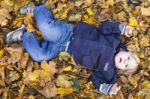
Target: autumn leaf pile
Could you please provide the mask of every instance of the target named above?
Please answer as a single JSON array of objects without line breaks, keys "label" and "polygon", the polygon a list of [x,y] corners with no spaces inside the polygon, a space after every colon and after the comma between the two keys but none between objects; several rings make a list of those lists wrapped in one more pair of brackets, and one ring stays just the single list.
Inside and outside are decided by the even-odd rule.
[{"label": "autumn leaf pile", "polygon": [[[4,99],[23,99],[21,98],[29,99],[33,99],[56,98],[79,99],[81,98],[90,99],[150,99],[150,1],[148,0],[0,0],[0,97]],[[34,14],[20,15],[19,12],[19,8],[28,5],[34,6],[39,4],[43,4],[47,6],[53,12],[55,19],[62,20],[71,23],[75,24],[80,21],[83,21],[96,26],[100,25],[104,20],[109,20],[117,22],[126,23],[136,28],[135,29],[132,38],[127,38],[123,37],[122,41],[127,47],[129,49],[136,52],[140,58],[141,62],[140,63],[138,72],[132,76],[119,75],[119,79],[118,83],[121,85],[121,89],[117,95],[112,97],[105,96],[97,91],[89,80],[90,74],[91,76],[91,71],[84,68],[75,64],[73,58],[63,51],[58,57],[50,61],[36,62],[32,61],[28,53],[21,47],[21,43],[6,44],[4,40],[7,33],[14,30],[19,27],[25,22],[27,25],[27,30],[35,33],[39,40],[43,40],[41,34],[37,28],[33,15]]]}]

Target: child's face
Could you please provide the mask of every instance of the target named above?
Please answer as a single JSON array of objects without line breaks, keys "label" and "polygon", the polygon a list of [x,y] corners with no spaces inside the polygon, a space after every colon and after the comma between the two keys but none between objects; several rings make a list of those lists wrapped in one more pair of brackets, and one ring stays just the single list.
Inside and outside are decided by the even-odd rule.
[{"label": "child's face", "polygon": [[115,64],[118,69],[125,70],[133,70],[137,69],[139,61],[140,61],[136,54],[131,52],[121,51],[117,53],[115,57]]}]

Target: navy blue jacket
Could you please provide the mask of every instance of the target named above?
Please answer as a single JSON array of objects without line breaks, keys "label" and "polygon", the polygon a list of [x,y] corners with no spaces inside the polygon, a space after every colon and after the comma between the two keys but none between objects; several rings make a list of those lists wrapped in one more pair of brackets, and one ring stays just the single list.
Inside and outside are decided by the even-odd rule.
[{"label": "navy blue jacket", "polygon": [[95,87],[98,89],[100,84],[104,83],[111,84],[115,83],[117,80],[117,75],[114,64],[114,56],[120,44],[121,38],[121,32],[119,29],[119,23],[114,23],[106,21],[99,27],[98,28],[94,26],[83,22],[79,22],[76,26],[73,31],[73,35],[70,41],[69,48],[68,46],[68,51],[73,57],[76,63],[86,67],[92,70],[93,70],[93,74],[91,78],[92,81]]}]

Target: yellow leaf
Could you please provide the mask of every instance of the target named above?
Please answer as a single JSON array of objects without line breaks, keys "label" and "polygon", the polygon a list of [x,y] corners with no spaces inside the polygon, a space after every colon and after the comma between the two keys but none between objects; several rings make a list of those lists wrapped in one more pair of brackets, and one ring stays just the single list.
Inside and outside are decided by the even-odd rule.
[{"label": "yellow leaf", "polygon": [[7,25],[8,21],[8,19],[11,19],[11,15],[9,13],[8,9],[3,9],[5,8],[1,9],[0,10],[0,25],[3,26]]},{"label": "yellow leaf", "polygon": [[40,88],[36,89],[36,90],[47,98],[50,99],[48,98],[55,97],[57,95],[57,91],[56,87],[54,83],[49,83],[51,82],[45,84],[47,85],[43,88]]},{"label": "yellow leaf", "polygon": [[150,89],[150,81],[147,81],[147,80],[139,84],[141,87],[142,88],[146,88]]},{"label": "yellow leaf", "polygon": [[31,95],[27,98],[30,99],[35,99],[35,97]]},{"label": "yellow leaf", "polygon": [[1,0],[0,6],[3,8],[5,8],[9,10],[10,11],[14,10],[13,9],[14,2],[13,1],[13,0]]},{"label": "yellow leaf", "polygon": [[84,15],[83,18],[83,20],[85,23],[94,24],[94,25],[97,24],[97,20],[95,18],[87,16],[88,15]]},{"label": "yellow leaf", "polygon": [[19,92],[19,98],[21,99],[22,97],[25,86],[24,84],[23,84],[20,89]]},{"label": "yellow leaf", "polygon": [[150,12],[148,11],[150,11],[150,7],[144,8],[145,7],[141,7],[141,11],[142,15],[146,16],[150,16]]},{"label": "yellow leaf", "polygon": [[8,52],[10,56],[8,60],[9,63],[14,63],[20,60],[22,56],[23,52],[23,48],[19,47],[6,47],[6,50],[5,48],[6,52]]},{"label": "yellow leaf", "polygon": [[69,54],[65,52],[61,52],[59,55],[59,59],[60,61],[64,60],[67,61],[70,57],[70,55]]},{"label": "yellow leaf", "polygon": [[65,96],[70,94],[74,92],[74,88],[72,87],[68,88],[57,88],[58,94],[62,95],[60,96]]},{"label": "yellow leaf", "polygon": [[68,76],[64,75],[59,75],[56,80],[57,81],[55,81],[57,86],[62,87],[68,88],[72,86],[73,84],[70,80],[69,82],[70,78]]},{"label": "yellow leaf", "polygon": [[19,66],[23,69],[25,69],[27,65],[29,58],[29,54],[27,53],[23,53],[21,60],[18,62],[20,63]]},{"label": "yellow leaf", "polygon": [[40,70],[40,79],[44,79],[46,82],[50,80],[50,82],[56,72],[57,71],[55,67],[56,65],[57,64],[53,61],[50,61],[48,64],[46,61],[42,61],[44,62],[41,62],[41,66],[42,70]]},{"label": "yellow leaf", "polygon": [[33,71],[35,72],[30,72],[27,74],[30,81],[37,81],[38,80],[39,72]]},{"label": "yellow leaf", "polygon": [[67,62],[73,65],[77,65],[72,55],[71,58],[71,59]]},{"label": "yellow leaf", "polygon": [[138,26],[138,23],[136,19],[134,18],[136,17],[131,17],[129,20],[129,25],[132,26]]},{"label": "yellow leaf", "polygon": [[86,8],[86,13],[87,11],[88,15],[93,16],[94,14],[93,10],[90,8]]},{"label": "yellow leaf", "polygon": [[115,2],[114,0],[99,0],[101,3],[101,7],[104,8],[109,8],[109,6],[113,6]]},{"label": "yellow leaf", "polygon": [[14,27],[19,27],[23,24],[24,20],[24,17],[20,18],[17,18],[17,19],[12,22],[14,23],[12,23]]},{"label": "yellow leaf", "polygon": [[1,49],[0,52],[0,57],[1,57],[5,54],[5,50],[3,49]]},{"label": "yellow leaf", "polygon": [[71,6],[68,6],[67,10],[66,8],[65,10],[60,17],[60,19],[66,19],[68,15],[68,14],[72,7]]},{"label": "yellow leaf", "polygon": [[93,85],[91,81],[87,83],[86,82],[85,86],[88,90],[89,89],[93,88]]},{"label": "yellow leaf", "polygon": [[61,70],[64,71],[72,71],[72,66],[68,66],[66,67],[65,67]]},{"label": "yellow leaf", "polygon": [[80,14],[77,14],[69,16],[68,20],[72,22],[77,22],[81,20],[82,15]]}]

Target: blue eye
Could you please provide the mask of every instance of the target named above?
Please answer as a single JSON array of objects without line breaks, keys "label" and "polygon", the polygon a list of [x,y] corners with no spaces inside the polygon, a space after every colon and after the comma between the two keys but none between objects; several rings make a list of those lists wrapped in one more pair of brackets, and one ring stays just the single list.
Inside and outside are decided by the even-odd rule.
[{"label": "blue eye", "polygon": [[127,67],[128,67],[128,65],[124,66]]}]

